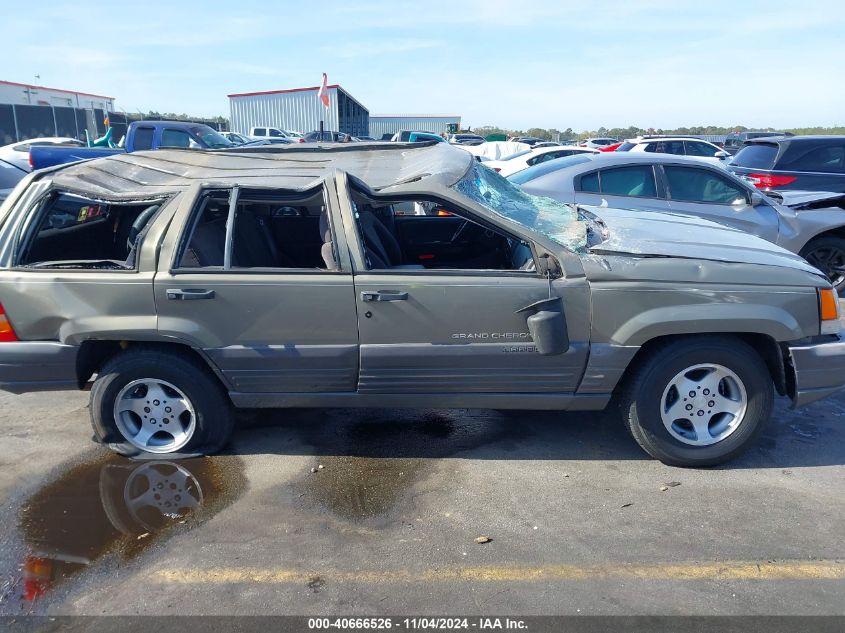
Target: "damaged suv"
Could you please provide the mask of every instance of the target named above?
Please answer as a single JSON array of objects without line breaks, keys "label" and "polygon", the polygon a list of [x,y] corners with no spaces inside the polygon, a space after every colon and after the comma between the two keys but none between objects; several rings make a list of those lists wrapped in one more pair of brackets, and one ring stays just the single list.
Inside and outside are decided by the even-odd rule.
[{"label": "damaged suv", "polygon": [[840,340],[838,302],[828,281],[802,259],[763,240],[702,219],[657,213],[566,205],[530,195],[448,144],[384,146],[245,148],[202,153],[171,150],[115,156],[30,174],[0,209],[0,388],[14,392],[91,387],[90,414],[96,437],[120,454],[191,454],[216,452],[230,439],[236,407],[456,407],[510,409],[601,410],[614,400],[634,438],[649,454],[669,464],[706,467],[732,458],[758,437],[771,413],[775,390],[800,406],[831,394],[845,384],[845,344]]}]

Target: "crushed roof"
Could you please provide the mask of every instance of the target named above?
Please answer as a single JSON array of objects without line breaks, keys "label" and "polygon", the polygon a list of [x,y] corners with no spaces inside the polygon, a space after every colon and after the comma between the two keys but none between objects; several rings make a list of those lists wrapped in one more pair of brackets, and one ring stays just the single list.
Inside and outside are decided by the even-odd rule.
[{"label": "crushed roof", "polygon": [[449,187],[466,174],[474,159],[468,152],[444,143],[417,143],[363,144],[351,145],[301,144],[292,147],[270,146],[216,150],[156,150],[114,155],[64,166],[50,174],[56,186],[99,195],[131,195],[146,196],[178,191],[200,182],[231,186],[235,185],[299,190],[312,188],[336,170],[342,170],[358,178],[374,190],[412,181],[427,181]]}]

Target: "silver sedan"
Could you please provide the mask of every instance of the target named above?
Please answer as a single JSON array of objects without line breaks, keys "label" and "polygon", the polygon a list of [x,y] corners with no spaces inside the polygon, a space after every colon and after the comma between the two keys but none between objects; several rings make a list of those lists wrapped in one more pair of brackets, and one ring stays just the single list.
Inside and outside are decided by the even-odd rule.
[{"label": "silver sedan", "polygon": [[803,192],[762,192],[725,170],[694,159],[668,155],[637,156],[609,153],[573,156],[545,162],[508,177],[529,193],[549,197],[561,202],[678,213],[702,217],[728,225],[764,238],[802,256],[828,276],[840,294],[845,294],[845,195],[837,193]]}]

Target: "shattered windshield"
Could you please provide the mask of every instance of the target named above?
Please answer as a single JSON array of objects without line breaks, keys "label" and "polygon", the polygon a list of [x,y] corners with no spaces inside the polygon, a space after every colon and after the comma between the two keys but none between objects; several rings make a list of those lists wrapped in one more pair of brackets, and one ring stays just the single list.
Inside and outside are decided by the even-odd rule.
[{"label": "shattered windshield", "polygon": [[575,207],[558,202],[550,198],[530,195],[502,176],[480,164],[475,164],[465,177],[456,183],[452,188],[505,219],[547,236],[562,246],[573,251],[584,251],[587,240],[587,226],[583,218],[579,217]]}]

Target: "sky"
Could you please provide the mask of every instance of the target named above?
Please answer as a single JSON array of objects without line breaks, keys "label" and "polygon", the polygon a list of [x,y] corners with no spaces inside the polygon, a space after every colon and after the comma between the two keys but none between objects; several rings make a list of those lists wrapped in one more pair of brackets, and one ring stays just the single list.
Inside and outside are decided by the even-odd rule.
[{"label": "sky", "polygon": [[427,0],[423,2],[349,0],[182,2],[104,3],[43,0],[34,5],[5,1],[0,14],[0,40],[14,43],[5,48],[0,79],[114,96],[118,110],[188,113],[193,116],[229,116],[228,93],[317,86],[324,71],[373,113],[461,114],[464,126],[494,125],[510,129],[547,128],[582,130],[629,126],[665,128],[706,124],[787,127],[845,124],[845,2],[838,0],[781,1],[733,0]]}]

